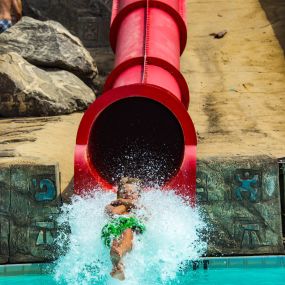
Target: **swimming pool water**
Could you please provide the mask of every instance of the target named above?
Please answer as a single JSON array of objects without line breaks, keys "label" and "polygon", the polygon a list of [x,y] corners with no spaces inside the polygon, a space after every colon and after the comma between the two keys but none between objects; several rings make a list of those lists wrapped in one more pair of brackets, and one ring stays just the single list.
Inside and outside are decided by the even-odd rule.
[{"label": "swimming pool water", "polygon": [[[180,273],[174,281],[166,283],[168,285],[184,285],[188,284],[203,285],[240,285],[244,284],[257,285],[285,285],[285,267],[278,267],[276,268],[249,268],[225,269],[214,269],[190,271],[184,274]],[[64,285],[67,283],[58,283],[54,280],[52,275],[29,275],[23,276],[12,276],[0,277],[0,284],[3,285],[53,285]],[[89,285],[97,285],[109,284],[107,280],[103,283],[92,283]],[[123,284],[125,283],[118,282],[118,284]],[[67,284],[70,285],[75,285],[75,284]],[[153,284],[145,284],[149,285]]]}]

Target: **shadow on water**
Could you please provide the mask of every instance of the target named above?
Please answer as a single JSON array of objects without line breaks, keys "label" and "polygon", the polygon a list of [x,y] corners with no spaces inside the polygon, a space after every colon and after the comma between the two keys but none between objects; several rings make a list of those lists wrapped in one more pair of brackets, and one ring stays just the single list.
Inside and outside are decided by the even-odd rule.
[{"label": "shadow on water", "polygon": [[285,54],[285,1],[283,0],[259,0],[260,3],[265,12],[267,17],[271,24],[274,30],[276,36],[283,50],[284,56]]}]

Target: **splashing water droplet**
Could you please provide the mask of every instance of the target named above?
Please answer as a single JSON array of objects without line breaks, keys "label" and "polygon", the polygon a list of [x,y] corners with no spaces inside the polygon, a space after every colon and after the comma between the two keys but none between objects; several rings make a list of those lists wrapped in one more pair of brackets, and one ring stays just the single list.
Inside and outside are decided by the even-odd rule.
[{"label": "splashing water droplet", "polygon": [[[146,210],[137,211],[137,215],[147,215],[146,230],[144,234],[135,236],[133,250],[124,257],[126,279],[123,283],[127,285],[150,284],[170,284],[185,262],[196,259],[206,251],[206,243],[200,240],[199,232],[205,229],[206,225],[202,220],[198,210],[191,208],[185,200],[170,191],[162,191],[156,188],[150,191],[142,193],[140,201]],[[115,199],[115,194],[96,190],[93,194],[85,197],[74,197],[71,204],[63,206],[63,212],[59,219],[59,225],[69,224],[71,231],[69,238],[63,233],[57,240],[59,248],[67,248],[65,254],[61,256],[57,262],[54,276],[58,283],[73,285],[110,284],[121,284],[120,282],[111,278],[109,274],[112,267],[109,254],[109,249],[104,246],[101,239],[101,229],[107,223],[108,218],[104,213],[105,206]]]}]

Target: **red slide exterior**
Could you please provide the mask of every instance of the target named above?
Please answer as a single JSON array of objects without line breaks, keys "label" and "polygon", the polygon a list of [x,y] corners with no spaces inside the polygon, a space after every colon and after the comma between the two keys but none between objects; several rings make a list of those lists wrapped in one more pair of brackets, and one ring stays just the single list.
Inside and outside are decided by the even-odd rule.
[{"label": "red slide exterior", "polygon": [[[180,56],[183,52],[186,44],[187,34],[185,14],[185,0],[113,0],[110,34],[110,42],[115,55],[115,65],[113,70],[106,81],[103,94],[91,105],[85,113],[78,129],[75,152],[74,190],[77,195],[98,187],[111,191],[116,189],[116,181],[112,180],[104,157],[104,152],[108,153],[108,159],[122,155],[122,150],[118,151],[115,147],[123,147],[118,135],[113,143],[112,128],[120,128],[119,120],[125,125],[132,139],[136,139],[136,134],[132,134],[132,119],[127,116],[126,111],[137,108],[133,117],[140,118],[136,121],[145,120],[140,137],[146,147],[152,143],[164,146],[163,138],[169,139],[163,151],[170,154],[170,159],[168,163],[167,173],[160,184],[163,189],[174,189],[179,193],[194,199],[196,184],[196,148],[197,142],[195,129],[192,121],[187,111],[189,104],[189,92],[187,84],[183,76],[180,72]],[[157,126],[156,138],[151,137],[150,132],[145,125],[152,126]],[[173,126],[172,132],[177,129],[177,133],[168,134],[168,127],[164,125],[169,121]],[[157,117],[161,114],[169,114],[169,120],[162,122]],[[153,113],[147,111],[149,107],[153,108]],[[107,118],[116,112],[113,119]],[[181,140],[176,139],[179,135],[181,129]],[[105,128],[99,130],[102,123]],[[158,148],[149,146],[159,152]],[[141,128],[139,122],[136,128]],[[104,133],[104,138],[99,137]],[[161,126],[163,130],[160,135]],[[140,115],[144,110],[145,114]],[[120,114],[125,117],[123,120]],[[144,139],[144,135],[149,138]]]}]

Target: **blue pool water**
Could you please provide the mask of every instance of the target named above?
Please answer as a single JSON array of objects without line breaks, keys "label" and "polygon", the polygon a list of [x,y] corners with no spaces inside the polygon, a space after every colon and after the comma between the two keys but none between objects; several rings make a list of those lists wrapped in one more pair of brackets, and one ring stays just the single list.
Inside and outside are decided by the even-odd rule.
[{"label": "blue pool water", "polygon": [[[64,206],[62,210],[62,214],[58,222],[63,225],[68,223],[72,233],[67,236],[63,230],[58,239],[58,246],[63,249],[61,256],[53,264],[11,265],[0,267],[0,285],[136,285],[181,285],[185,284],[206,285],[285,285],[285,256],[228,257],[200,258],[206,251],[206,243],[200,238],[200,234],[208,226],[202,219],[199,210],[190,208],[187,201],[178,196],[173,192],[164,192],[154,189],[141,195],[140,202],[145,206],[137,210],[136,215],[142,218],[146,217],[145,222],[147,230],[142,236],[135,236],[133,250],[124,257],[126,281],[121,282],[110,277],[109,273],[112,267],[110,259],[109,249],[104,246],[101,239],[101,229],[107,221],[104,212],[105,205],[114,199],[114,194],[98,191],[89,197],[75,197],[72,203]],[[47,272],[51,273],[43,275],[25,275],[25,273]],[[1,274],[6,274],[6,277],[1,277]]]},{"label": "blue pool water", "polygon": [[[182,285],[187,284],[204,285],[240,285],[244,284],[257,285],[284,285],[285,269],[284,267],[273,268],[229,269],[216,269],[190,271],[185,274],[181,274],[173,281],[166,284],[168,285]],[[67,283],[60,282],[56,282],[51,275],[29,275],[25,276],[0,277],[0,284],[3,285],[52,285],[64,285]],[[97,285],[109,284],[105,281],[100,283],[94,282],[88,284]],[[117,281],[111,284],[124,284],[124,283]],[[67,284],[70,285],[76,285],[74,284]],[[145,285],[151,285],[150,283]]]}]

